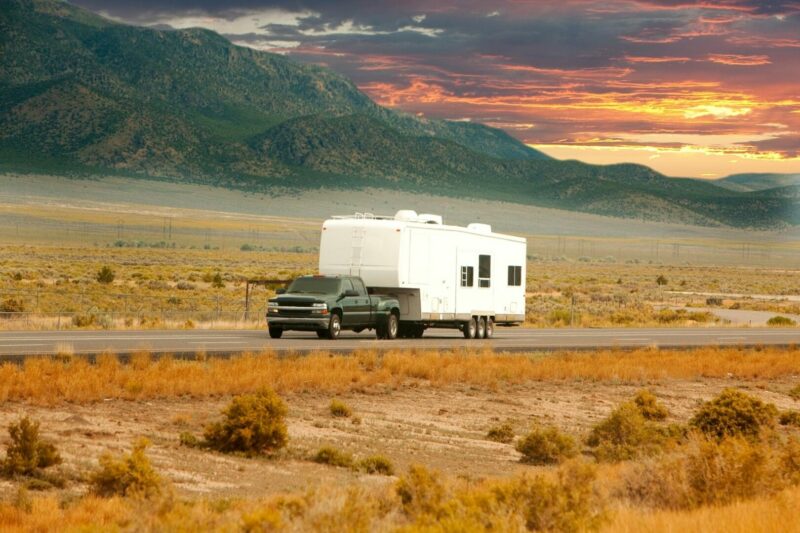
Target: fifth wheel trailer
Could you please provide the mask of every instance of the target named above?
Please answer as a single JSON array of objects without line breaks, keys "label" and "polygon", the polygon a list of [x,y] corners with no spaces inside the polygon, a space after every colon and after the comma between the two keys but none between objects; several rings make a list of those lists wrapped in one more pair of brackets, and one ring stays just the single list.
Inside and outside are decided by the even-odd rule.
[{"label": "fifth wheel trailer", "polygon": [[419,337],[427,327],[455,327],[463,331],[466,338],[491,338],[495,325],[511,325],[523,322],[525,317],[526,244],[525,238],[495,233],[488,224],[472,223],[465,227],[445,225],[441,216],[400,210],[393,217],[358,213],[354,215],[332,217],[323,223],[321,235],[319,273],[323,275],[346,275],[361,276],[371,293],[391,295],[400,301],[400,335],[407,337]]}]

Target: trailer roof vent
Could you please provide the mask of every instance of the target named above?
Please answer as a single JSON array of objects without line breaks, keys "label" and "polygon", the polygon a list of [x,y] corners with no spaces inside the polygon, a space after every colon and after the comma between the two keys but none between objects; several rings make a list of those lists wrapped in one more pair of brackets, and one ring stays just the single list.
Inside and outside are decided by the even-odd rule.
[{"label": "trailer roof vent", "polygon": [[394,219],[398,221],[412,222],[416,222],[418,219],[418,215],[415,211],[411,210],[399,210],[395,215]]},{"label": "trailer roof vent", "polygon": [[442,225],[443,223],[443,218],[441,215],[429,214],[420,214],[418,217],[418,221],[422,223]]},{"label": "trailer roof vent", "polygon": [[468,230],[480,233],[491,233],[492,231],[491,225],[487,224],[479,223],[470,223],[467,227]]}]

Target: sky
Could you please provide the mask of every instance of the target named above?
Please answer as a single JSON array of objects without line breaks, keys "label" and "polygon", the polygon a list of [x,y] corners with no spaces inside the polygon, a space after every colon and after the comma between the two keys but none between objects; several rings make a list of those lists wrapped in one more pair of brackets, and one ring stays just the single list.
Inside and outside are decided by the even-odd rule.
[{"label": "sky", "polygon": [[325,65],[347,76],[380,105],[433,118],[475,121],[498,127],[553,157],[599,163],[632,162],[645,164],[667,175],[710,178],[745,172],[800,172],[800,0],[502,0],[498,1],[456,0],[227,0],[179,0],[167,3],[157,0],[71,0],[105,16],[133,24],[172,28],[205,27],[219,32],[237,44],[286,55],[299,61]]}]

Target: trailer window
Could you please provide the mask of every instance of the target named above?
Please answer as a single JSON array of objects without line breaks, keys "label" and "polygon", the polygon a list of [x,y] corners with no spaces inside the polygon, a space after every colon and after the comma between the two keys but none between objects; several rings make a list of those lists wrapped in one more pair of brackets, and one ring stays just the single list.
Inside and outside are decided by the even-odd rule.
[{"label": "trailer window", "polygon": [[461,266],[461,287],[474,287],[474,267],[470,266]]},{"label": "trailer window", "polygon": [[491,255],[479,255],[479,287],[490,287],[491,269]]},{"label": "trailer window", "polygon": [[521,266],[508,266],[508,286],[521,286]]}]

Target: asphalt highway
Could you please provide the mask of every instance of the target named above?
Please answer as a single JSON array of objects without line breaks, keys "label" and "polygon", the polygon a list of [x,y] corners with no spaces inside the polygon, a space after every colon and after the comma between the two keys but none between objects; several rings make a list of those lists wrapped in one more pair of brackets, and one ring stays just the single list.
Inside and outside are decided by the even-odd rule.
[{"label": "asphalt highway", "polygon": [[353,333],[344,331],[338,341],[320,340],[312,333],[288,332],[279,340],[270,339],[265,330],[201,330],[51,331],[0,331],[0,360],[20,360],[30,356],[67,352],[89,355],[110,351],[122,355],[145,349],[157,354],[187,355],[202,351],[210,355],[219,355],[270,350],[279,353],[323,351],[349,352],[359,349],[435,349],[461,347],[490,347],[500,351],[525,351],[657,346],[675,348],[686,348],[696,346],[728,346],[787,345],[800,344],[800,328],[738,328],[578,329],[530,329],[497,327],[494,338],[489,340],[465,340],[457,330],[428,329],[422,339],[377,340],[371,332]]}]

